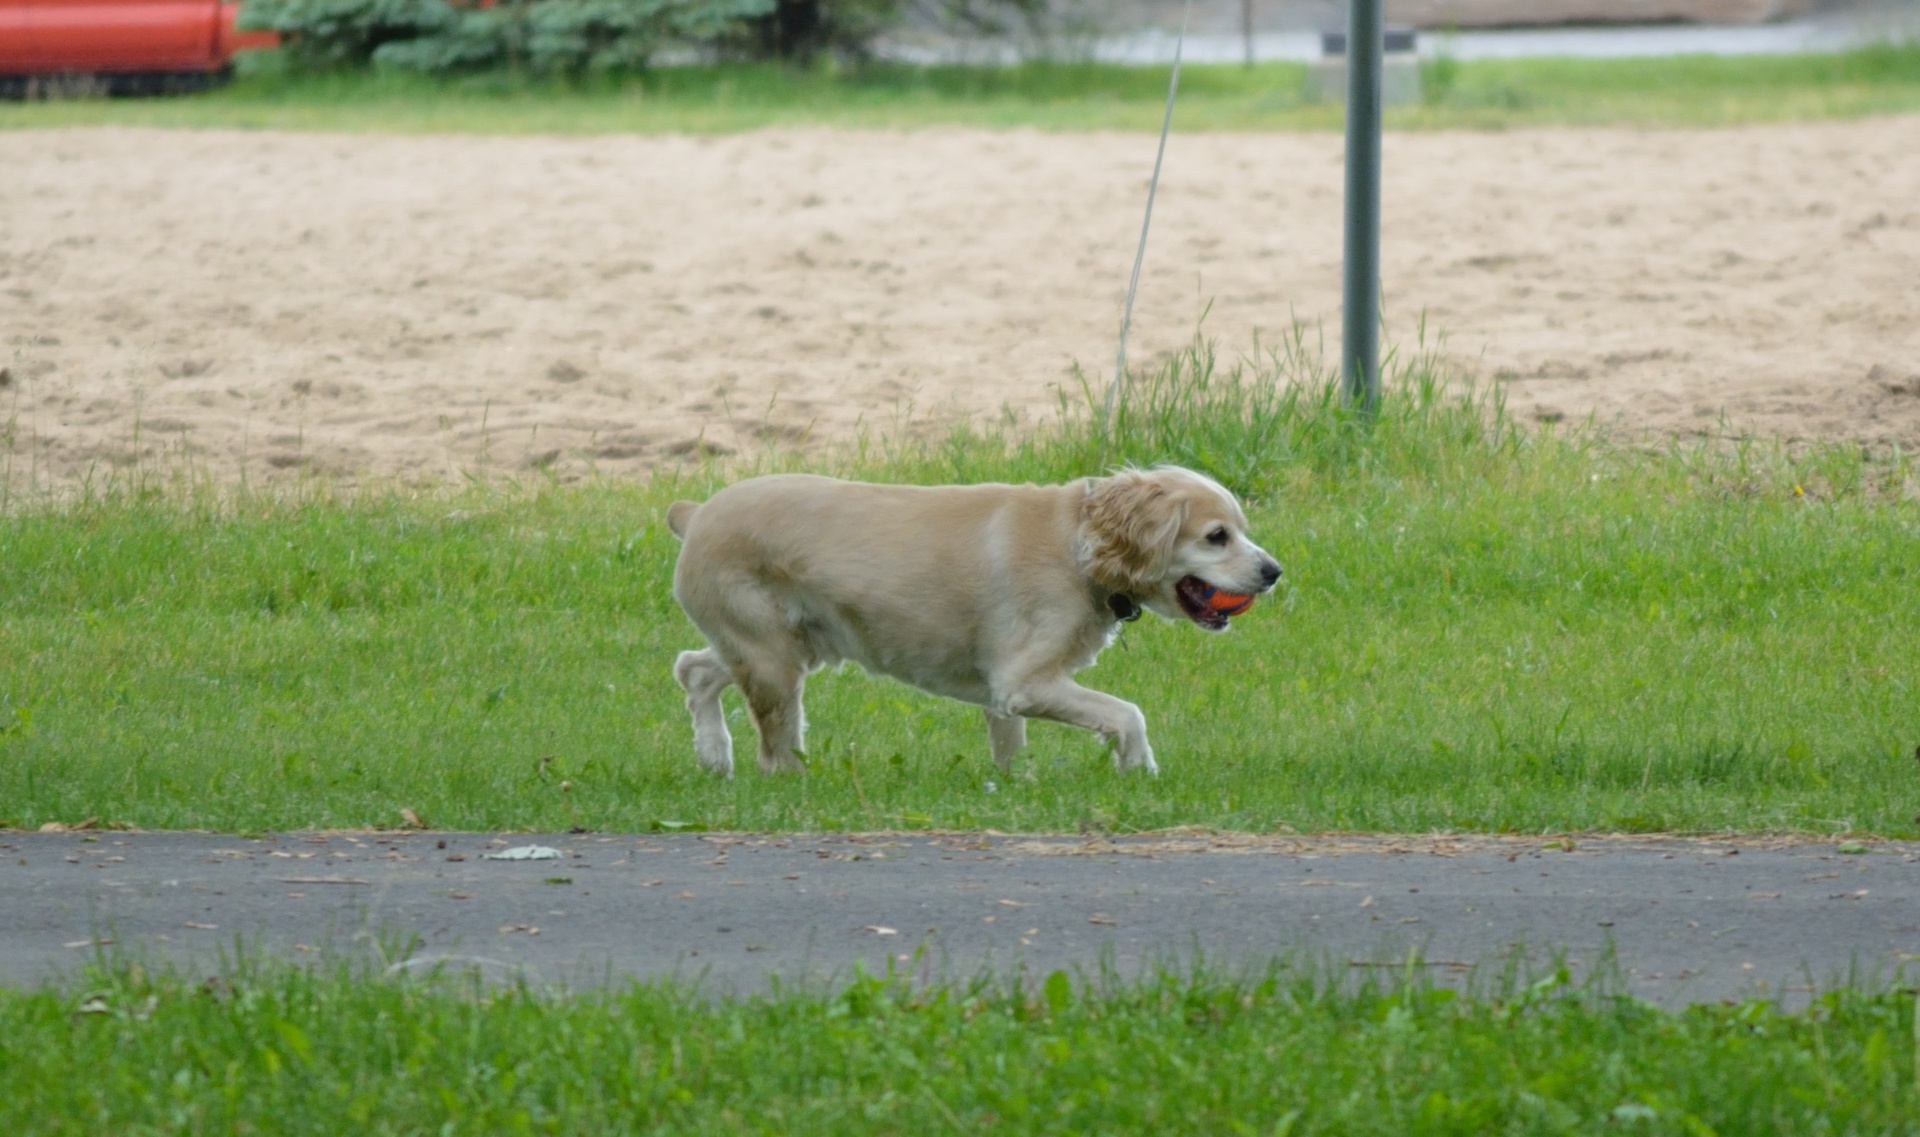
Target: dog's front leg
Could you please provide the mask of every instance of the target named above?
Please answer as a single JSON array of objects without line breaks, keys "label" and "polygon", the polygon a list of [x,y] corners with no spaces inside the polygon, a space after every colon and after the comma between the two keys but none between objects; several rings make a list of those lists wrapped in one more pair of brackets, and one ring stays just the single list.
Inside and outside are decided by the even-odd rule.
[{"label": "dog's front leg", "polygon": [[1137,706],[1107,694],[1082,687],[1067,677],[1027,685],[1015,691],[1006,699],[1008,711],[1013,715],[1035,717],[1082,727],[1096,732],[1113,744],[1116,769],[1123,771],[1138,768],[1157,775],[1158,769],[1147,739],[1144,716]]},{"label": "dog's front leg", "polygon": [[1010,773],[1013,756],[1024,747],[1026,742],[1026,723],[1024,718],[1018,715],[1004,715],[989,709],[985,712],[988,725],[990,742],[993,759],[1003,773]]}]

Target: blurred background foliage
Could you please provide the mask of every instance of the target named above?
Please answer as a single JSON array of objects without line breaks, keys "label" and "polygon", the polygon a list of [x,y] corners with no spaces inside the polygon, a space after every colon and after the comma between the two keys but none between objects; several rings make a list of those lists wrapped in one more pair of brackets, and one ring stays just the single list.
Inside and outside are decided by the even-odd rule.
[{"label": "blurred background foliage", "polygon": [[[868,58],[875,40],[908,15],[903,0],[244,0],[241,26],[281,33],[287,64],[299,70],[346,70],[383,67],[438,75],[503,70],[546,76],[571,76],[641,70],[666,52],[707,61],[773,59],[808,62],[826,54],[851,61]],[[1052,16],[1045,0],[931,0],[932,16],[945,25],[984,35],[1043,35]]]}]

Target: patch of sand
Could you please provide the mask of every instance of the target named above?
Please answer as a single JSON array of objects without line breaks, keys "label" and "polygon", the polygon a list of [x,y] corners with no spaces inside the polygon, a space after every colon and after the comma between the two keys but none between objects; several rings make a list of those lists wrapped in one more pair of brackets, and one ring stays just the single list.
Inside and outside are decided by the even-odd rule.
[{"label": "patch of sand", "polygon": [[[972,415],[1048,414],[1075,361],[1104,382],[1152,159],[1152,136],[943,129],[911,132],[777,131],[726,137],[410,137],[95,129],[0,133],[0,428],[13,479],[56,485],[171,453],[221,481],[302,471],[428,479],[475,468],[632,472],[710,445],[734,451]],[[1920,116],[1712,131],[1545,130],[1393,135],[1386,141],[1385,284],[1389,341],[1408,343],[1420,314],[1473,373],[1504,378],[1523,418],[1595,417],[1625,432],[1682,433],[1730,427],[1792,438],[1920,444]],[[1217,135],[1172,139],[1135,321],[1136,361],[1184,344],[1207,302],[1207,329],[1232,351],[1302,321],[1337,349],[1342,142],[1332,135]]]}]

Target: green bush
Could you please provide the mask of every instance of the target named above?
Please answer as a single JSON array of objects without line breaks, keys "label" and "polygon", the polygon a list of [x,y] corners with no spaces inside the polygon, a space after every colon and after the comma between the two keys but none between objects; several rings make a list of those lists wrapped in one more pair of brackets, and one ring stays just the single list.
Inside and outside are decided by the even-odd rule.
[{"label": "green bush", "polygon": [[876,38],[899,20],[899,0],[778,0],[767,13],[747,23],[745,37],[732,37],[721,45],[726,54],[763,59],[807,60],[824,51],[854,59],[866,59]]},{"label": "green bush", "polygon": [[287,61],[299,70],[326,70],[380,65],[435,74],[494,69],[515,69],[542,76],[572,76],[599,71],[640,69],[663,47],[672,44],[719,44],[748,37],[753,21],[773,15],[777,0],[502,0],[498,4],[451,3],[446,0],[245,0],[242,26],[280,32]]},{"label": "green bush", "polygon": [[298,68],[320,70],[365,65],[382,45],[411,40],[445,27],[457,13],[443,0],[244,0],[238,23],[243,30],[270,30],[280,33],[287,62]]},{"label": "green bush", "polygon": [[644,68],[664,46],[695,46],[726,57],[805,59],[825,50],[858,57],[898,18],[898,0],[497,0],[244,0],[242,27],[278,31],[285,41],[285,59],[298,70],[329,70],[379,65],[435,75],[506,68],[546,77]]},{"label": "green bush", "polygon": [[546,76],[641,69],[661,47],[674,43],[709,43],[737,32],[746,20],[767,14],[772,0],[513,0],[493,6],[453,8],[443,24],[415,38],[382,44],[372,54],[374,63],[431,74],[505,68]]}]

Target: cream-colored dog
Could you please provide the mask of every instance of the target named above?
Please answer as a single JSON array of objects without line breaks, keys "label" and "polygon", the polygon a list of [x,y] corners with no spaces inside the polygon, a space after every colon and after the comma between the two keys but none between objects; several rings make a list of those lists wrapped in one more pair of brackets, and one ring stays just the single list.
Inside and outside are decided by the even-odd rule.
[{"label": "cream-colored dog", "polygon": [[733,773],[732,745],[719,698],[728,685],[740,684],[759,733],[761,771],[801,770],[803,680],[813,670],[847,660],[924,690],[984,707],[993,758],[1005,770],[1025,741],[1025,718],[1040,718],[1088,728],[1114,743],[1116,767],[1158,772],[1138,707],[1080,686],[1071,678],[1112,641],[1121,623],[1145,610],[1221,632],[1229,622],[1205,603],[1208,585],[1230,593],[1265,593],[1282,575],[1277,561],[1248,539],[1246,517],[1232,495],[1213,480],[1179,467],[1158,467],[1052,486],[1006,485],[923,487],[860,484],[807,475],[771,475],[736,483],[702,504],[676,501],[667,512],[669,526],[685,541],[674,575],[674,596],[710,645],[678,656],[674,675],[686,691],[701,765],[726,777]]}]

